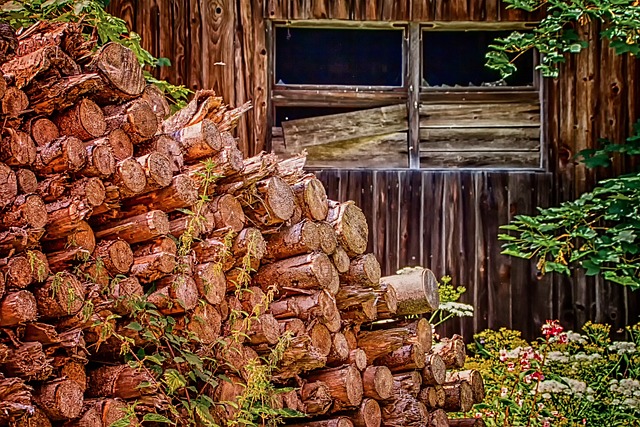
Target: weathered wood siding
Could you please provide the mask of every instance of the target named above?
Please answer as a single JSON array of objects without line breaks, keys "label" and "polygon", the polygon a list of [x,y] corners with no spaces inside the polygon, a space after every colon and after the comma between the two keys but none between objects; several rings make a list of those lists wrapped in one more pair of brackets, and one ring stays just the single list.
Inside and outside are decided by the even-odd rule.
[{"label": "weathered wood siding", "polygon": [[[500,255],[497,226],[506,223],[514,214],[535,212],[535,208],[574,198],[592,186],[598,177],[630,170],[630,163],[617,162],[612,172],[588,171],[573,158],[581,149],[597,147],[601,137],[623,142],[640,113],[639,72],[635,58],[616,56],[598,37],[599,28],[594,26],[581,30],[593,40],[589,49],[576,56],[569,56],[559,79],[545,81],[541,126],[548,145],[543,152],[543,164],[549,173],[493,171],[329,170],[318,171],[333,198],[356,200],[364,209],[372,226],[371,247],[379,257],[386,274],[404,265],[423,264],[434,269],[437,274],[452,274],[455,283],[468,286],[467,301],[475,303],[478,315],[457,325],[468,337],[472,330],[503,326],[519,328],[531,337],[546,318],[559,318],[566,326],[575,327],[590,319],[609,322],[617,326],[638,321],[640,295],[579,275],[575,278],[551,277],[537,278],[533,263]],[[144,45],[155,55],[169,58],[174,66],[156,72],[161,78],[196,89],[215,88],[233,105],[252,99],[255,107],[240,125],[239,134],[245,153],[252,154],[264,149],[267,135],[267,81],[268,23],[262,16],[277,19],[342,19],[361,20],[466,21],[533,20],[520,11],[507,10],[499,0],[441,0],[435,1],[345,0],[113,0],[109,10],[126,19],[133,30],[143,35]],[[513,141],[528,141],[536,137],[525,133],[513,137]],[[445,136],[455,143],[454,132]],[[375,99],[370,107],[380,106]]]}]

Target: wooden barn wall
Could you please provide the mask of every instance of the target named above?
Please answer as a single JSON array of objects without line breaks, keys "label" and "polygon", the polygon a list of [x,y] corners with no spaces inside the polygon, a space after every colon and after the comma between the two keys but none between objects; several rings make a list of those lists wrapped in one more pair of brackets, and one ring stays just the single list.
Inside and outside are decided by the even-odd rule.
[{"label": "wooden barn wall", "polygon": [[[534,213],[537,205],[545,206],[574,198],[589,188],[601,177],[630,170],[630,164],[617,161],[613,170],[592,172],[579,165],[574,156],[582,149],[597,147],[600,137],[622,142],[639,116],[638,69],[635,59],[614,55],[605,43],[598,40],[599,27],[593,25],[580,30],[592,40],[589,49],[568,58],[558,79],[545,80],[543,126],[547,145],[546,162],[548,173],[396,170],[392,171],[350,170],[325,170],[317,172],[333,198],[354,199],[364,208],[371,225],[371,248],[381,261],[385,273],[390,273],[398,267],[421,264],[433,268],[437,274],[451,274],[455,283],[468,286],[466,301],[474,303],[479,315],[452,325],[468,335],[486,327],[506,326],[522,329],[531,337],[546,318],[558,318],[568,327],[576,327],[588,320],[612,322],[616,326],[638,321],[638,295],[578,274],[575,278],[553,277],[538,278],[532,262],[501,256],[496,228],[518,213]],[[133,30],[141,34],[145,47],[157,56],[170,58],[173,66],[154,71],[158,77],[195,89],[213,88],[234,106],[251,99],[255,107],[239,125],[238,136],[245,154],[252,155],[265,148],[267,139],[267,57],[268,47],[266,17],[279,19],[401,20],[405,21],[454,20],[496,21],[531,20],[536,18],[507,8],[498,0],[440,0],[434,1],[354,0],[112,0],[109,10],[125,19]]]}]

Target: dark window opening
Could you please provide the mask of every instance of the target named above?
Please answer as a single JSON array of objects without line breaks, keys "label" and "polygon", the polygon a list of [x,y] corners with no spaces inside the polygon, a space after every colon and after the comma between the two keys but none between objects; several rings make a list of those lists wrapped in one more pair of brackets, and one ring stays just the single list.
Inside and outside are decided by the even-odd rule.
[{"label": "dark window opening", "polygon": [[362,108],[325,107],[324,107],[275,107],[275,126],[280,127],[284,121],[301,119],[324,116],[336,114],[341,114],[361,110]]},{"label": "dark window opening", "polygon": [[403,71],[403,30],[324,29],[276,27],[275,60],[275,84],[351,85],[392,86],[401,86]]},{"label": "dark window opening", "polygon": [[423,76],[422,85],[434,87],[459,86],[465,87],[482,86],[532,86],[534,73],[533,56],[533,51],[527,52],[518,58],[514,64],[518,67],[518,71],[503,81],[499,73],[485,66],[486,61],[485,55],[495,38],[508,36],[511,31],[423,31],[423,55],[422,60]]}]

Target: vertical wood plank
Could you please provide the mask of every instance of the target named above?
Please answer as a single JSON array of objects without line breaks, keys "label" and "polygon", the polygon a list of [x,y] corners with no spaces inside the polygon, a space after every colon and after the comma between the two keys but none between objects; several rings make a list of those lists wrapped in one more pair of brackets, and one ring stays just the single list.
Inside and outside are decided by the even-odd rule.
[{"label": "vertical wood plank", "polygon": [[492,294],[488,279],[489,260],[487,255],[486,232],[484,225],[484,221],[487,215],[492,215],[488,210],[489,204],[487,189],[487,172],[480,172],[475,175],[474,189],[475,197],[475,206],[474,213],[476,226],[475,243],[474,269],[477,273],[477,279],[476,284],[473,290],[473,305],[475,309],[475,313],[473,321],[473,326],[475,331],[479,331],[489,327],[489,311],[492,306],[490,304]]},{"label": "vertical wood plank", "polygon": [[408,123],[409,163],[410,169],[416,169],[420,168],[420,151],[419,146],[420,142],[419,129],[419,100],[421,69],[421,59],[420,43],[421,33],[419,24],[415,23],[409,23],[409,40],[407,70],[407,77],[406,79],[409,91],[407,99]]}]

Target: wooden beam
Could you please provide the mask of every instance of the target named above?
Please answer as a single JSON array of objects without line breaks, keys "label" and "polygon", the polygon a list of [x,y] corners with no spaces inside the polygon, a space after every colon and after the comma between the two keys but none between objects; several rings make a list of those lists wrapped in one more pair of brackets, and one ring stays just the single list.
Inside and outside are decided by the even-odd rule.
[{"label": "wooden beam", "polygon": [[278,85],[273,87],[272,94],[272,101],[274,106],[301,107],[322,107],[369,108],[402,103],[406,101],[407,97],[406,92],[398,91],[362,90],[358,88],[328,89],[330,90],[287,88]]},{"label": "wooden beam", "polygon": [[408,122],[409,163],[410,169],[416,169],[420,168],[419,148],[420,139],[419,135],[420,117],[419,95],[420,91],[421,71],[421,45],[420,41],[421,37],[420,25],[412,22],[409,26],[409,39],[407,69],[408,98],[407,100]]},{"label": "wooden beam", "polygon": [[421,167],[426,168],[433,167],[437,168],[441,167],[490,168],[539,168],[540,155],[539,151],[477,151],[455,152],[442,152],[428,151],[421,153]]},{"label": "wooden beam", "polygon": [[420,104],[420,128],[454,128],[477,127],[515,128],[522,127],[540,127],[540,104],[536,103],[523,103],[472,103],[450,104]]},{"label": "wooden beam", "polygon": [[474,128],[420,128],[420,152],[444,151],[453,152],[476,151],[540,151],[541,141],[540,137],[541,133],[539,128],[535,127],[527,128]]}]

